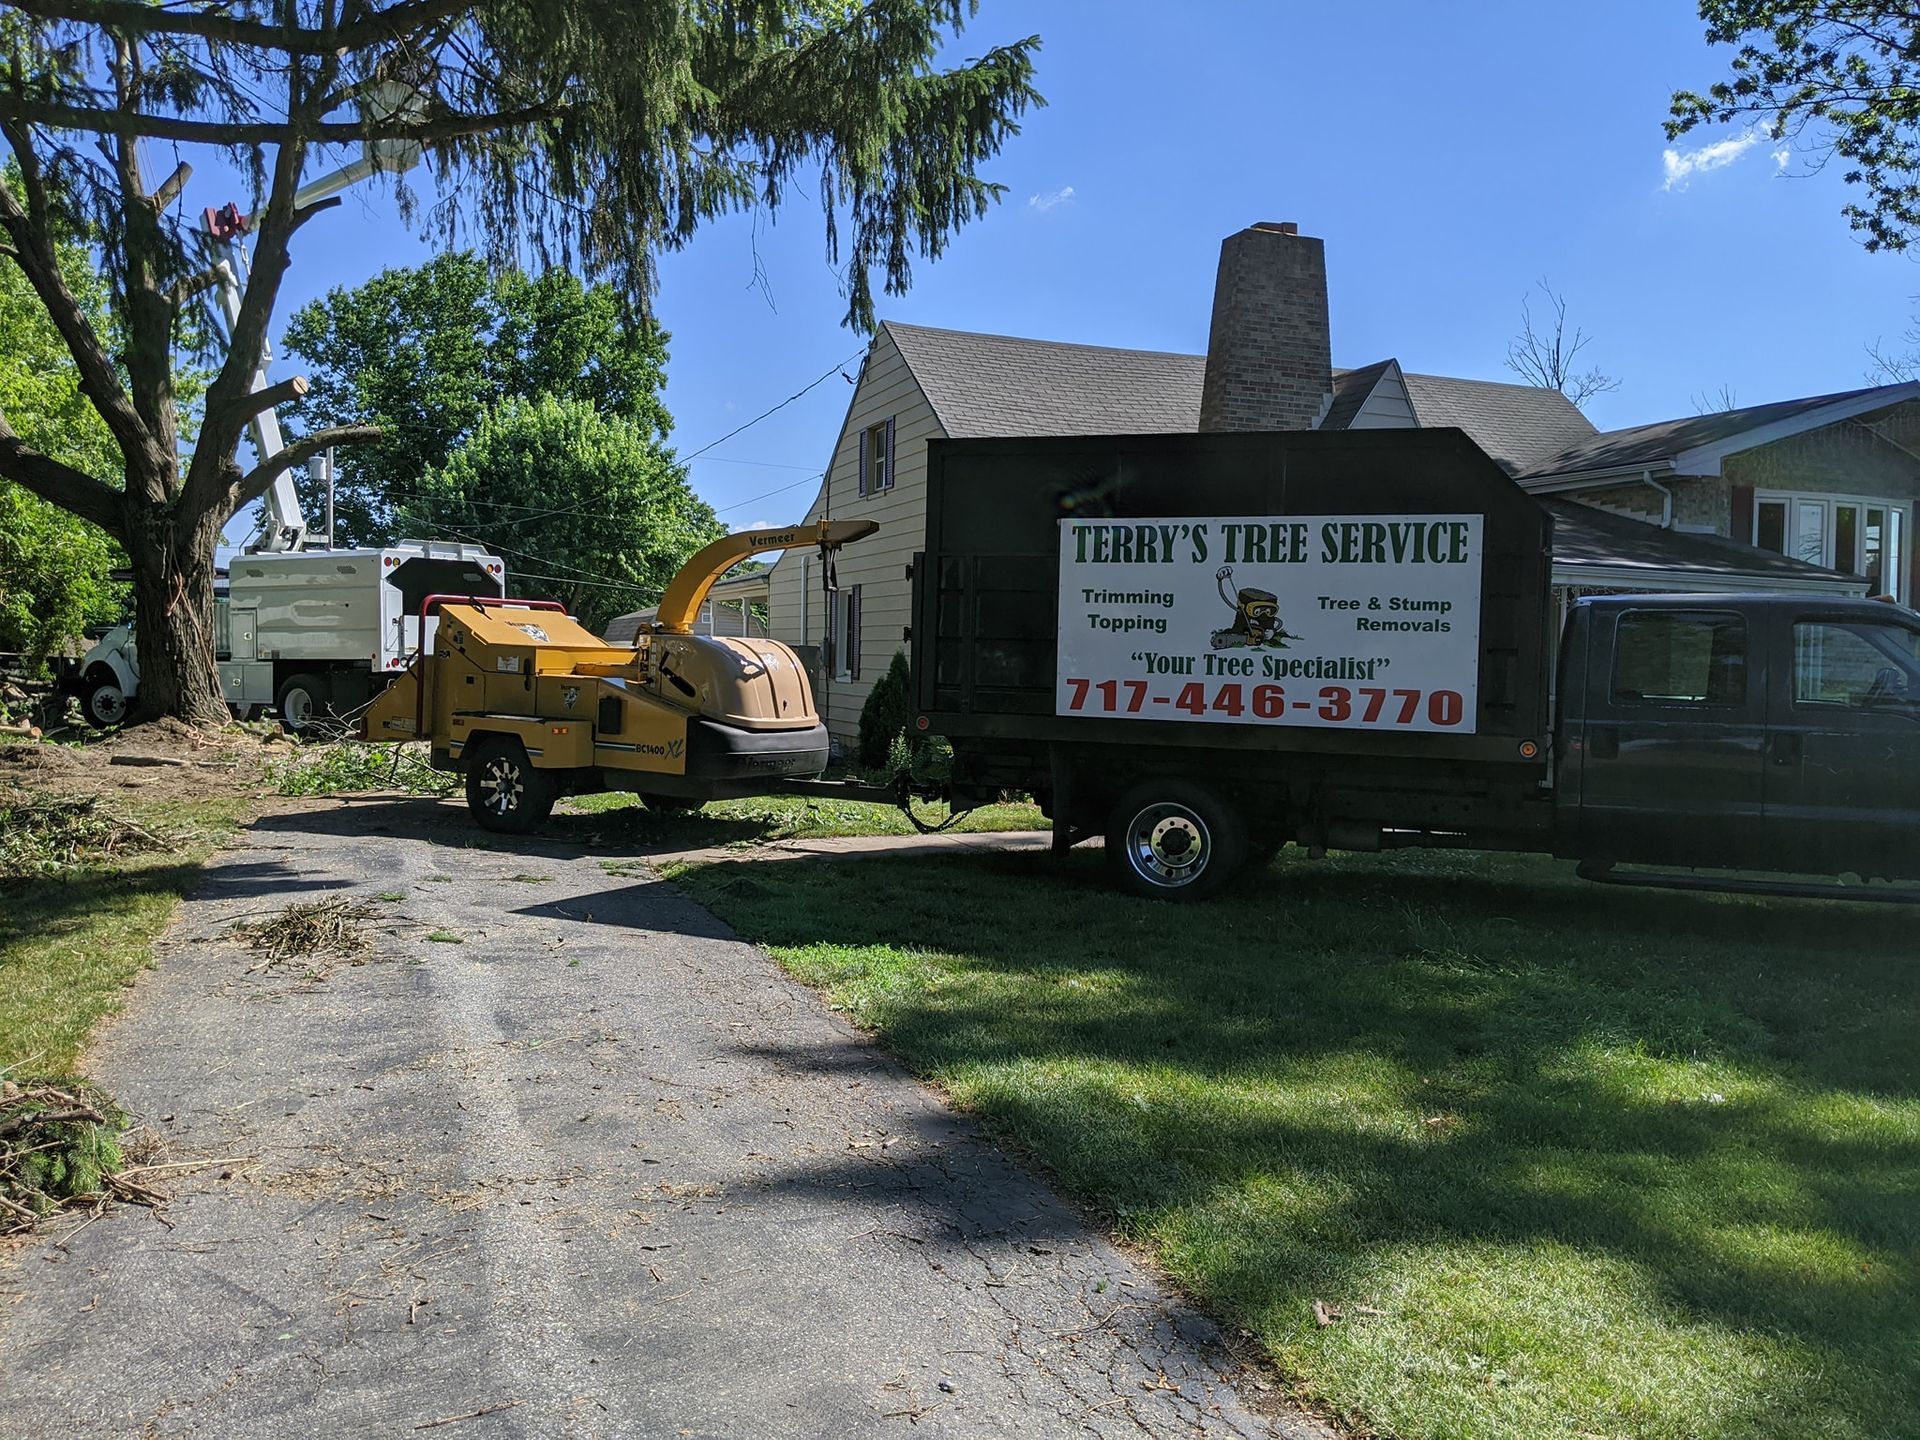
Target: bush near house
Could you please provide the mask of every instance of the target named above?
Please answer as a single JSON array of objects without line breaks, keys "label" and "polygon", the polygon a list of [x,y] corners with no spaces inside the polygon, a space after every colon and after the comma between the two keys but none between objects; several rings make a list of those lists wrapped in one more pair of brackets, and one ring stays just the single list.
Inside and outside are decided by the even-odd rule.
[{"label": "bush near house", "polygon": [[907,732],[911,717],[910,665],[904,652],[897,650],[884,675],[873,685],[863,706],[858,727],[858,760],[863,769],[874,770],[886,767],[894,739]]}]

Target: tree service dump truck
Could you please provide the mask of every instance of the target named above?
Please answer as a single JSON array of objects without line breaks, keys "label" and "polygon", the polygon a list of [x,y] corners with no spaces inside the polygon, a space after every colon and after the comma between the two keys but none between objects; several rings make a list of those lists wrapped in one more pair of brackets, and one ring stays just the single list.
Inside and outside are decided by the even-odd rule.
[{"label": "tree service dump truck", "polygon": [[1458,430],[931,441],[926,551],[915,560],[912,647],[917,729],[952,741],[955,806],[1026,789],[1051,816],[1057,850],[1102,834],[1117,877],[1137,893],[1191,899],[1219,890],[1243,862],[1292,841],[1314,850],[1438,846],[1547,852],[1577,859],[1591,879],[1910,899],[1912,890],[1630,872],[1632,864],[1872,878],[1920,878],[1920,615],[1872,601],[1774,596],[1617,596],[1576,602],[1560,637],[1550,627],[1551,517]]}]

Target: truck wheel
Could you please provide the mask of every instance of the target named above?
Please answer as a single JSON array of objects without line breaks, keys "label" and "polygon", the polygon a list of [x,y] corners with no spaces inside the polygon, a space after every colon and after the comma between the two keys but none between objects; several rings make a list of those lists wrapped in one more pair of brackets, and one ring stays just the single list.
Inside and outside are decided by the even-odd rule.
[{"label": "truck wheel", "polygon": [[490,737],[476,744],[466,758],[466,796],[471,813],[483,828],[502,833],[521,834],[531,832],[547,819],[557,798],[558,788],[552,775],[533,766],[519,740],[506,737]]},{"label": "truck wheel", "polygon": [[1184,901],[1203,899],[1221,890],[1246,858],[1245,830],[1237,814],[1203,786],[1177,780],[1144,783],[1124,794],[1111,813],[1106,838],[1108,862],[1123,887],[1140,896]]},{"label": "truck wheel", "polygon": [[126,718],[128,711],[128,701],[117,679],[104,677],[90,680],[82,691],[81,702],[82,712],[89,723],[97,729],[107,729],[122,723]]},{"label": "truck wheel", "polygon": [[283,724],[288,731],[303,735],[330,715],[330,688],[324,677],[301,672],[291,677],[282,684],[278,692],[276,704]]}]

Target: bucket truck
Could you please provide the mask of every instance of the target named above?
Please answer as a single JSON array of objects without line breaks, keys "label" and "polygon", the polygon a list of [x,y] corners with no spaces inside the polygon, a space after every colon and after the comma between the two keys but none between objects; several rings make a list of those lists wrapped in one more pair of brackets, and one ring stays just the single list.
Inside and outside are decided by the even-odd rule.
[{"label": "bucket truck", "polygon": [[[259,525],[216,586],[215,651],[224,696],[240,719],[272,705],[290,730],[301,731],[330,714],[350,713],[378,694],[431,639],[436,619],[418,615],[423,597],[444,592],[498,596],[504,593],[505,563],[479,545],[408,539],[381,548],[333,549],[331,529],[316,540],[304,518],[291,468],[280,472],[262,499]],[[114,626],[63,678],[63,687],[77,696],[87,721],[102,729],[122,722],[137,694],[139,675],[132,624]],[[218,304],[230,337],[241,307],[248,217],[233,204],[203,212],[215,273]],[[418,162],[421,148],[412,142],[380,140],[366,143],[358,160],[304,185],[295,195],[296,210],[320,204],[375,173],[402,173]],[[384,81],[359,98],[362,109],[386,119],[419,103],[415,91]],[[249,437],[261,463],[285,448],[276,412],[268,406],[249,421]],[[252,381],[254,392],[268,388],[268,351]]]}]

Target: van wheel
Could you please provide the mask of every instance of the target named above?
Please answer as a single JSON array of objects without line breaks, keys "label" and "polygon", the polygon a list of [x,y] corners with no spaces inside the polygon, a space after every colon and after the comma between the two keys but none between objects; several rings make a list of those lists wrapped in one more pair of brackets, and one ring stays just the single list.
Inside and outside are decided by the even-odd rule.
[{"label": "van wheel", "polygon": [[1203,899],[1219,892],[1246,859],[1246,836],[1239,816],[1205,787],[1182,781],[1158,781],[1141,784],[1123,795],[1111,812],[1106,838],[1107,859],[1122,887],[1142,897],[1187,901]]},{"label": "van wheel", "polygon": [[82,712],[89,724],[99,729],[106,729],[120,724],[126,719],[129,708],[127,698],[117,679],[110,677],[100,677],[91,680],[84,689],[81,699]]},{"label": "van wheel", "polygon": [[548,818],[559,792],[553,775],[532,765],[520,741],[509,737],[490,737],[473,746],[466,758],[466,796],[470,811],[482,827],[500,833],[521,834],[533,831]]},{"label": "van wheel", "polygon": [[324,678],[308,673],[299,673],[286,680],[279,689],[276,703],[283,724],[288,731],[303,735],[330,716],[330,687]]}]

